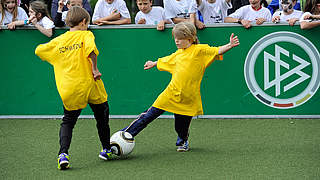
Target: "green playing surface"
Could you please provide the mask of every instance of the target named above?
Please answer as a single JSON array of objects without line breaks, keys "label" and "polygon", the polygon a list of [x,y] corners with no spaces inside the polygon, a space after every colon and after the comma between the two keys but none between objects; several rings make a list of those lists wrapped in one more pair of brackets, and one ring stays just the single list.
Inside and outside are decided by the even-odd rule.
[{"label": "green playing surface", "polygon": [[[312,180],[320,178],[320,119],[194,119],[191,124],[190,131],[190,151],[183,153],[176,152],[175,142],[176,136],[174,129],[174,121],[170,119],[158,119],[152,123],[136,137],[136,145],[133,152],[126,158],[115,158],[109,161],[103,161],[98,158],[100,147],[94,120],[90,119],[80,119],[75,127],[70,152],[71,169],[66,171],[57,170],[57,154],[59,146],[58,132],[61,120],[23,119],[0,120],[0,156],[1,162],[0,179],[99,179],[175,179],[206,179],[229,180],[262,180],[267,179],[278,180],[299,180],[308,179]],[[133,119],[110,119],[111,133],[128,125]]]}]

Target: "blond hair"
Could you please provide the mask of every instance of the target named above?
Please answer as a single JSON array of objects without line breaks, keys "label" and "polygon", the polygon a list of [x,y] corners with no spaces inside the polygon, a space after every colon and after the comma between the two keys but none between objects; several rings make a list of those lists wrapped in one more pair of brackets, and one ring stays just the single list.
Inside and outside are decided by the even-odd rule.
[{"label": "blond hair", "polygon": [[192,40],[192,44],[199,44],[199,40],[198,40],[196,28],[193,23],[187,22],[181,22],[177,24],[176,24],[173,29],[172,31],[172,35],[174,38],[183,39],[188,39]]},{"label": "blond hair", "polygon": [[[6,7],[5,6],[5,1],[7,0],[1,0],[1,9],[0,7],[2,17],[0,21],[0,25],[2,24],[5,16]],[[12,14],[13,14],[12,21],[13,22],[17,20],[18,10],[18,5],[17,0],[15,0],[15,7]]]},{"label": "blond hair", "polygon": [[72,6],[68,11],[66,18],[66,25],[72,28],[80,24],[83,20],[84,18],[86,21],[87,24],[90,20],[90,16],[88,12],[85,9],[78,6]]}]

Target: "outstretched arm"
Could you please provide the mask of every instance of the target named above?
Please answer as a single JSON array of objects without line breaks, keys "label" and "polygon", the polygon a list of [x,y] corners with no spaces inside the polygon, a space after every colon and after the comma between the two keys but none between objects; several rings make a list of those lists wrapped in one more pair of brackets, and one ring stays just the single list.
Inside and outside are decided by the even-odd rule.
[{"label": "outstretched arm", "polygon": [[157,65],[157,61],[153,62],[154,61],[147,61],[144,66],[144,68],[145,70],[150,69]]},{"label": "outstretched arm", "polygon": [[88,57],[91,59],[92,63],[92,71],[94,79],[95,80],[99,80],[101,76],[101,74],[98,69],[97,66],[97,57],[95,53],[94,52],[93,50],[89,55]]},{"label": "outstretched arm", "polygon": [[228,51],[234,47],[238,46],[240,44],[237,36],[234,37],[234,33],[232,33],[230,37],[230,42],[228,44],[224,45],[219,48],[219,53],[217,54],[221,55]]}]

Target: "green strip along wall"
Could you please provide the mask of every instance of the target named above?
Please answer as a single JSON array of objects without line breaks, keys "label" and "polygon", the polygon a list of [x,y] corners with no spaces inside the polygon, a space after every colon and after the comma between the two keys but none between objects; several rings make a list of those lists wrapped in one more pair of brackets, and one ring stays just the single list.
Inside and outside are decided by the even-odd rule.
[{"label": "green strip along wall", "polygon": [[[147,109],[165,88],[170,80],[171,76],[168,72],[160,72],[156,68],[145,71],[143,67],[145,61],[152,60],[168,55],[176,51],[174,41],[171,35],[171,26],[162,32],[150,27],[139,27],[133,26],[121,26],[121,28],[107,27],[90,28],[96,38],[96,44],[100,52],[98,59],[98,64],[109,97],[110,115],[136,115]],[[275,25],[255,26],[248,30],[240,26],[220,25],[197,31],[200,42],[214,46],[224,45],[229,42],[229,37],[232,32],[239,36],[241,45],[224,54],[224,61],[215,61],[207,70],[203,78],[201,91],[204,110],[204,115],[320,115],[320,93],[315,90],[313,96],[300,105],[290,108],[276,108],[263,103],[251,93],[246,83],[244,69],[246,58],[250,49],[258,40],[267,35],[275,32],[284,31],[293,32],[302,36],[312,42],[316,49],[320,50],[320,28],[309,30],[300,30],[300,26]],[[49,64],[40,60],[33,52],[38,44],[45,43],[51,40],[32,28],[25,28],[12,31],[4,29],[0,31],[0,45],[1,63],[0,80],[1,84],[0,97],[0,115],[53,115],[62,114],[62,103],[56,89],[54,78],[53,69]],[[281,81],[280,95],[275,96],[276,86],[271,86],[265,90],[266,94],[282,99],[291,99],[304,91],[310,83],[312,75],[319,77],[319,72],[315,73],[315,68],[310,65],[301,70],[311,77],[288,90],[284,92],[284,86],[299,79],[300,75],[294,74]],[[279,42],[278,45],[290,52],[290,57],[279,56],[290,64],[290,68],[280,67],[281,75],[300,64],[291,63],[290,58],[295,53],[310,63],[310,57],[300,48],[287,42]],[[255,68],[256,79],[262,90],[265,89],[263,74],[265,63],[262,52],[256,61]],[[269,82],[277,78],[272,71],[275,66],[275,61],[269,61]],[[275,55],[274,45],[270,45],[264,51]],[[92,114],[88,106],[81,115],[88,115]],[[63,33],[67,29],[56,29],[56,36]]]}]

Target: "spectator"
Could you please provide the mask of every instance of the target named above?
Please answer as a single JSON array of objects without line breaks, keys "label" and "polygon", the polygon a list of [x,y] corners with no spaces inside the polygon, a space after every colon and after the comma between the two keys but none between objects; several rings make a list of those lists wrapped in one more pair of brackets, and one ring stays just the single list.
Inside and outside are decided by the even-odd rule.
[{"label": "spectator", "polygon": [[92,19],[93,24],[100,25],[106,25],[111,24],[109,25],[115,24],[113,25],[129,24],[131,23],[130,14],[128,9],[124,0],[98,0],[98,1],[95,6],[94,13]]},{"label": "spectator", "polygon": [[[232,8],[231,0],[195,0],[197,1],[192,1],[194,2],[192,6],[192,8],[195,8],[199,10],[203,18],[203,20],[204,24],[223,23],[224,21],[224,19],[227,15],[227,10],[231,8]],[[191,15],[194,16],[194,14]]]},{"label": "spectator", "polygon": [[234,12],[241,7],[246,6],[244,5],[249,5],[249,3],[250,5],[249,0],[231,0],[232,8],[228,10],[228,15],[232,14]]},{"label": "spectator", "polygon": [[281,4],[282,10],[283,11],[278,11],[274,13],[272,18],[272,22],[276,23],[279,22],[288,22],[290,26],[292,26],[294,25],[296,21],[298,21],[302,15],[302,12],[298,10],[294,10],[293,8],[297,2],[297,0],[282,0]]},{"label": "spectator", "polygon": [[[202,29],[205,27],[203,23],[197,19],[195,17],[196,9],[195,9],[191,7],[192,3],[193,0],[164,0],[164,5],[165,15],[167,19],[171,19],[173,23],[177,24],[177,23],[185,21],[189,21],[193,23],[197,28]],[[191,14],[193,14],[191,19],[190,16]]]},{"label": "spectator", "polygon": [[[58,6],[60,0],[52,0],[51,11],[51,15],[52,19],[56,19],[55,18],[57,14]],[[92,10],[90,5],[88,1],[89,0],[83,0],[82,3],[82,7],[87,10],[87,11],[91,16],[92,14]],[[65,4],[62,10],[62,12],[64,11],[68,11],[68,9],[66,5]],[[67,0],[63,0],[66,1],[65,3],[67,4]]]},{"label": "spectator", "polygon": [[8,29],[12,29],[11,30],[15,29],[16,26],[22,26],[25,24],[25,20],[28,20],[28,17],[26,13],[22,8],[18,6],[17,0],[1,0],[1,6],[2,10],[0,14],[0,25],[7,25]]},{"label": "spectator", "polygon": [[320,0],[308,0],[306,3],[304,11],[306,11],[305,12],[300,19],[300,25],[301,29],[310,29],[315,27],[320,26]]},{"label": "spectator", "polygon": [[157,30],[164,30],[164,26],[165,24],[169,24],[172,22],[171,21],[166,19],[165,17],[164,10],[162,7],[158,6],[159,7],[155,6],[152,7],[152,0],[136,0],[137,5],[140,11],[136,14],[135,20],[135,24],[146,24],[157,25]]},{"label": "spectator", "polygon": [[[54,22],[55,26],[60,27],[61,27],[65,26],[65,22],[66,16],[68,11],[63,11],[63,9],[65,4],[65,0],[60,0],[59,3],[59,5],[56,16],[54,20]],[[82,2],[82,0],[68,0],[66,4],[67,8],[68,9],[69,9],[73,6],[76,6],[83,7]]]},{"label": "spectator", "polygon": [[[281,3],[279,3],[279,0],[272,0],[268,6],[267,7],[270,11],[272,15],[276,12],[277,8],[278,9],[282,10]],[[297,2],[294,7],[293,9],[297,10],[301,10],[300,5],[300,0],[297,0]]]},{"label": "spectator", "polygon": [[255,22],[258,25],[260,25],[264,23],[265,22],[271,22],[271,14],[269,10],[261,5],[261,0],[250,0],[250,5],[243,6],[227,17],[225,18],[225,22],[228,23],[238,23],[242,25],[246,28],[250,28],[252,26],[251,22]]},{"label": "spectator", "polygon": [[40,32],[48,37],[50,37],[53,35],[54,23],[50,18],[50,16],[47,9],[47,5],[44,2],[40,1],[36,0],[38,1],[33,1],[30,3],[29,10],[29,18],[28,23],[32,23]]}]

